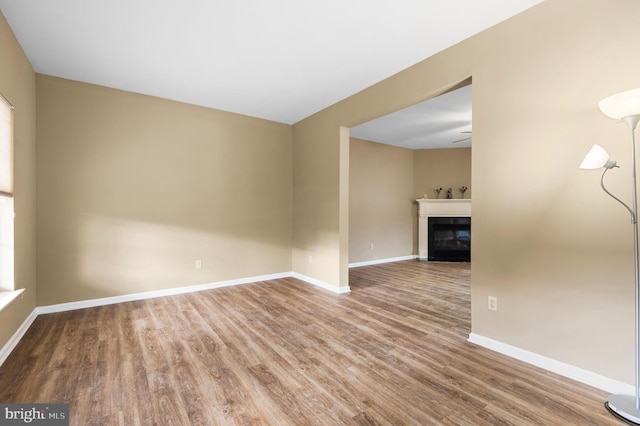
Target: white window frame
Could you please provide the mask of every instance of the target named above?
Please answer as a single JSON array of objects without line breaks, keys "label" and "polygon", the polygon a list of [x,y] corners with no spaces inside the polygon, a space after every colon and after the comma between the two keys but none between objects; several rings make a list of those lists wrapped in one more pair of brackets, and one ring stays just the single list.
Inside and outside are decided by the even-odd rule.
[{"label": "white window frame", "polygon": [[15,290],[15,271],[14,253],[14,205],[13,182],[13,123],[14,107],[5,97],[0,94],[0,117],[7,117],[7,120],[0,120],[0,163],[0,168],[9,174],[0,177],[0,310],[3,309],[22,293],[24,289]]}]

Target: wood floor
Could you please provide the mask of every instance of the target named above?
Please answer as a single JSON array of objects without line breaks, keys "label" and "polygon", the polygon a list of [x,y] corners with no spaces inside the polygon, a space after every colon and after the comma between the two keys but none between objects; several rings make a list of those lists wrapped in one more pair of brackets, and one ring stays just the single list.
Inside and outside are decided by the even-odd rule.
[{"label": "wood floor", "polygon": [[350,275],[351,294],[336,295],[291,278],[55,314],[39,316],[0,370],[0,403],[69,403],[71,425],[474,425],[621,425],[603,408],[605,393],[519,362],[466,342],[470,329],[470,264],[409,261],[351,269]]}]

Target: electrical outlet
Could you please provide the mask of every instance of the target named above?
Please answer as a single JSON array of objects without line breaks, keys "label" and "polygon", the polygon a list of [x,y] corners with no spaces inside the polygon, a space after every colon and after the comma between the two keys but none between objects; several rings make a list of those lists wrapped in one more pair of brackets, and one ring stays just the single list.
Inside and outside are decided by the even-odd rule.
[{"label": "electrical outlet", "polygon": [[195,263],[195,268],[197,269],[201,269],[202,267],[202,261],[200,260],[196,260]]},{"label": "electrical outlet", "polygon": [[370,245],[370,250],[373,251],[374,249],[374,245],[372,242]]},{"label": "electrical outlet", "polygon": [[498,303],[497,297],[493,296],[488,296],[488,309],[493,311],[497,311],[498,309],[497,303]]},{"label": "electrical outlet", "polygon": [[308,263],[313,263],[313,257],[314,256],[310,255],[308,257]]}]

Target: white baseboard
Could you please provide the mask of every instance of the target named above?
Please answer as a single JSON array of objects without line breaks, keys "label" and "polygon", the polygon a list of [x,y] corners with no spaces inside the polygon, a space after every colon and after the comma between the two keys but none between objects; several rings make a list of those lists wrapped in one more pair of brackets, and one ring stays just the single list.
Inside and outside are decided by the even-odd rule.
[{"label": "white baseboard", "polygon": [[0,350],[0,366],[4,363],[10,354],[25,334],[33,322],[37,318],[37,314],[34,309],[29,315],[3,347]]},{"label": "white baseboard", "polygon": [[599,389],[615,394],[626,394],[635,395],[635,386],[603,376],[599,374],[565,363],[522,349],[479,335],[471,332],[467,341],[494,351],[563,376]]},{"label": "white baseboard", "polygon": [[293,275],[290,271],[286,273],[282,273],[259,276],[195,285],[145,292],[95,299],[44,306],[37,307],[35,310],[37,314],[44,314],[74,310],[126,302],[188,293],[244,284],[290,277]]},{"label": "white baseboard", "polygon": [[368,266],[380,264],[387,263],[402,261],[417,259],[419,257],[416,255],[408,255],[406,256],[396,257],[359,262],[349,264],[349,268],[355,268],[364,266]]},{"label": "white baseboard", "polygon": [[284,278],[293,277],[322,288],[330,290],[336,293],[345,293],[350,291],[349,287],[338,288],[329,284],[316,279],[292,272],[281,273],[259,276],[188,286],[123,295],[73,302],[51,305],[36,307],[35,310],[36,314],[44,314],[68,311],[72,310],[140,300],[189,293],[239,285]]},{"label": "white baseboard", "polygon": [[294,278],[304,281],[308,283],[335,293],[341,294],[350,292],[350,286],[337,287],[333,285],[320,280],[294,272],[290,275]]}]

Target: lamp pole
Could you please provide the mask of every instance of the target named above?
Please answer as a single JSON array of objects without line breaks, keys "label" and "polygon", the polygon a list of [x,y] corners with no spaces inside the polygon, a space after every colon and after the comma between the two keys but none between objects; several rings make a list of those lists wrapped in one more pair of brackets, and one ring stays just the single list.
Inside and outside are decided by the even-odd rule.
[{"label": "lamp pole", "polygon": [[640,119],[640,113],[623,117],[622,120],[629,126],[631,133],[632,177],[632,205],[630,210],[632,218],[634,238],[634,260],[635,282],[635,397],[631,398],[627,395],[612,395],[608,397],[606,404],[607,408],[615,414],[630,422],[640,425],[640,317],[640,279],[638,231],[637,208],[637,190],[635,130]]},{"label": "lamp pole", "polygon": [[585,158],[579,168],[590,169],[604,168],[600,181],[601,187],[605,192],[625,207],[629,212],[632,219],[634,239],[635,305],[635,395],[610,395],[604,406],[615,415],[631,424],[640,425],[640,276],[639,259],[637,189],[635,129],[640,121],[640,88],[637,88],[609,96],[598,103],[599,108],[604,115],[616,120],[621,120],[627,124],[631,133],[632,193],[632,205],[629,206],[606,189],[604,182],[604,177],[607,171],[617,166],[616,162],[610,159],[607,153],[601,146],[595,145]]},{"label": "lamp pole", "polygon": [[635,408],[640,413],[640,350],[639,346],[640,342],[640,271],[638,255],[639,253],[637,209],[637,188],[636,165],[636,154],[635,131],[637,124],[640,119],[640,115],[632,115],[624,118],[623,121],[629,126],[631,134],[632,174],[632,199],[634,238],[634,261],[635,283],[635,388],[635,400]]}]

